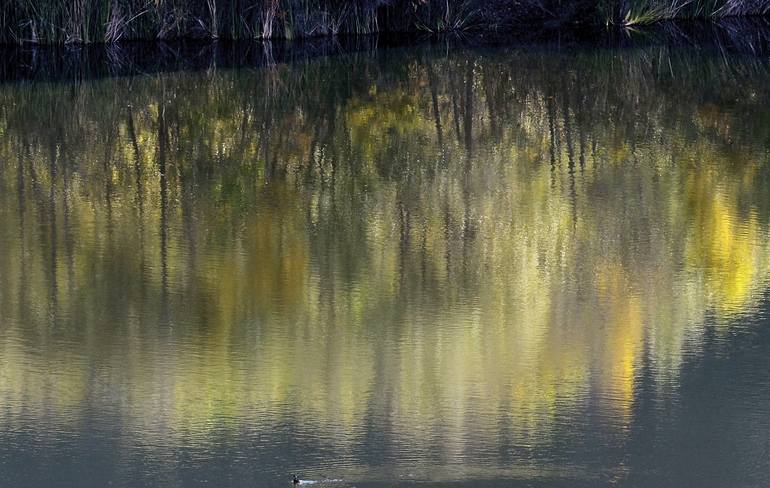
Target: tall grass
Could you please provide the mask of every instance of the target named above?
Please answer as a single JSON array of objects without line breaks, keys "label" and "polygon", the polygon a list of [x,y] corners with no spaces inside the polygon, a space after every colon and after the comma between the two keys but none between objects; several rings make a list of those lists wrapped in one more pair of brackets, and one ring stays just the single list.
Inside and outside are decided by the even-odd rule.
[{"label": "tall grass", "polygon": [[324,0],[6,0],[0,7],[0,43],[86,43],[138,39],[198,38],[253,39],[287,38],[346,33],[369,33],[377,30],[377,8],[381,4],[376,0],[354,0],[346,1]]},{"label": "tall grass", "polygon": [[664,20],[678,19],[713,18],[719,18],[739,16],[767,16],[770,12],[770,0],[621,0],[605,2],[605,16],[608,23],[618,24],[628,26],[649,24]]},{"label": "tall grass", "polygon": [[742,15],[769,15],[770,0],[450,0],[4,0],[0,5],[0,43],[89,43],[178,38],[249,39],[293,38],[328,35],[415,31],[439,32],[477,30],[505,31],[515,28],[536,29],[577,23],[635,25],[673,18],[718,17]]}]

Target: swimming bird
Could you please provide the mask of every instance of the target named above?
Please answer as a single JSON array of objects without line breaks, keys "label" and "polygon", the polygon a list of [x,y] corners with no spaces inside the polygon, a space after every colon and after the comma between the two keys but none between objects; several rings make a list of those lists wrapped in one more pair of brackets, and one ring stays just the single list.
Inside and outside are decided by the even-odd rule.
[{"label": "swimming bird", "polygon": [[294,485],[296,485],[300,484],[300,479],[296,476],[298,475],[293,475],[293,479],[292,481]]}]

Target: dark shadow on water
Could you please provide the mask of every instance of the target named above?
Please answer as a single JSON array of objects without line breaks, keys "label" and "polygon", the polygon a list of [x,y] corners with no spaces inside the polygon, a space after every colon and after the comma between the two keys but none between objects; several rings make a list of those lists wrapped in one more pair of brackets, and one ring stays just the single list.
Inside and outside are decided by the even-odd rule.
[{"label": "dark shadow on water", "polygon": [[314,58],[356,52],[371,52],[378,49],[411,46],[418,44],[444,45],[448,49],[460,47],[524,47],[557,49],[574,48],[629,48],[659,45],[695,48],[723,53],[762,56],[770,52],[770,18],[732,18],[713,22],[664,22],[636,29],[577,30],[548,30],[455,34],[440,36],[413,34],[326,37],[294,41],[194,41],[151,42],[135,41],[108,45],[62,46],[41,46],[28,44],[20,46],[0,45],[0,82],[27,80],[76,80],[186,70],[193,71],[238,68],[260,68],[276,64],[302,62]]}]

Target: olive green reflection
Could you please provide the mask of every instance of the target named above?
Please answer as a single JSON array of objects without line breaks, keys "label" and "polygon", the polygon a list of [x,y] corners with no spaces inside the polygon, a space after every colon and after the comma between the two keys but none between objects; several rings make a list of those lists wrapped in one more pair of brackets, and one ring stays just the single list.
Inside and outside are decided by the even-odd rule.
[{"label": "olive green reflection", "polygon": [[664,48],[574,54],[517,50],[504,53],[415,51],[348,56],[253,71],[178,73],[67,84],[0,85],[0,198],[1,242],[0,425],[12,426],[33,420],[62,430],[79,424],[87,406],[114,410],[131,438],[164,436],[165,442],[205,442],[214,429],[270,429],[290,420],[343,449],[360,440],[370,419],[393,438],[438,449],[448,458],[461,455],[471,436],[483,433],[492,444],[504,431],[535,446],[548,444],[564,419],[578,418],[591,398],[620,436],[631,419],[640,370],[645,362],[660,390],[674,390],[685,355],[698,355],[707,316],[715,316],[720,331],[757,306],[768,278],[768,148],[770,127],[767,65],[755,59],[682,58]]}]

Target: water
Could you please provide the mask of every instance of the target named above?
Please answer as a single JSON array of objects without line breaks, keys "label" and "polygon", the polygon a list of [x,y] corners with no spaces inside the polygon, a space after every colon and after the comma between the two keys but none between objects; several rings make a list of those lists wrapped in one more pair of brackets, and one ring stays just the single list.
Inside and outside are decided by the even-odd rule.
[{"label": "water", "polygon": [[628,49],[453,48],[419,46],[317,58],[299,63],[75,81],[0,84],[0,485],[19,487],[222,487],[289,486],[292,473],[319,486],[355,487],[405,485],[589,487],[752,487],[770,484],[770,338],[768,288],[770,273],[770,64],[766,58],[723,55],[716,51],[657,46]]}]

